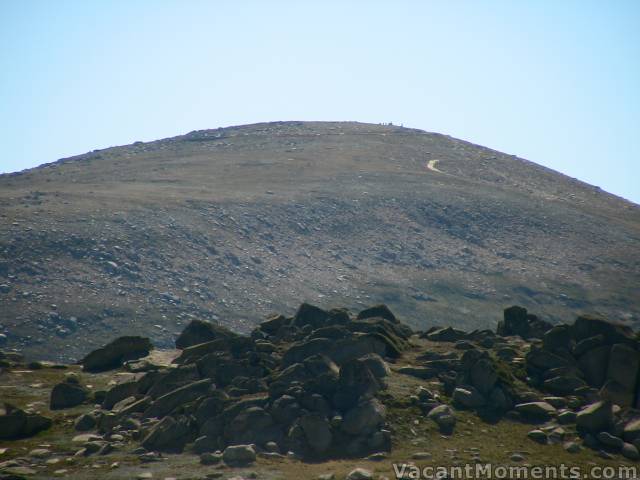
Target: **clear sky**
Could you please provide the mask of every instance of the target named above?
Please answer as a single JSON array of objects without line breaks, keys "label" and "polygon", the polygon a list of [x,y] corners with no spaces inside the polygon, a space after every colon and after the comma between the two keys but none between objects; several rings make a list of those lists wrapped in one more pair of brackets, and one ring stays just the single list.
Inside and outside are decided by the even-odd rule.
[{"label": "clear sky", "polygon": [[193,130],[274,120],[353,120],[376,123],[389,122],[447,134],[538,162],[640,204],[640,1],[535,0],[527,1],[346,1],[290,1],[0,0],[0,171],[15,171],[99,148],[178,135]]}]

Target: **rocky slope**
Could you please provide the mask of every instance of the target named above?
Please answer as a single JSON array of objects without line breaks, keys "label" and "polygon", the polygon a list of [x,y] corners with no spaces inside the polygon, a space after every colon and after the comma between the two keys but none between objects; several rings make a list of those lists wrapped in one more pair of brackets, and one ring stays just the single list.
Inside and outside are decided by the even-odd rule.
[{"label": "rocky slope", "polygon": [[419,329],[442,323],[470,329],[494,325],[497,311],[512,303],[524,305],[554,322],[571,320],[575,310],[593,311],[634,325],[639,319],[640,251],[640,207],[525,160],[442,135],[392,126],[354,123],[280,122],[193,132],[179,137],[91,152],[15,174],[0,176],[0,342],[36,357],[70,361],[112,336],[142,334],[159,346],[170,347],[179,331],[194,318],[216,320],[237,332],[247,332],[271,311],[286,311],[301,299],[322,305],[342,304],[355,310],[367,304],[385,302]]},{"label": "rocky slope", "polygon": [[292,317],[273,315],[245,337],[209,322],[192,321],[177,339],[178,350],[151,352],[148,338],[122,337],[85,356],[80,367],[40,362],[25,363],[17,354],[4,353],[0,376],[5,407],[0,413],[0,479],[37,478],[154,478],[365,479],[414,478],[416,468],[487,464],[504,467],[561,464],[583,468],[637,466],[640,459],[640,343],[628,327],[599,318],[580,316],[573,324],[553,326],[520,307],[507,308],[496,332],[487,329],[468,332],[448,326],[414,332],[383,305],[365,309],[356,316],[345,309],[324,310],[304,303]]}]

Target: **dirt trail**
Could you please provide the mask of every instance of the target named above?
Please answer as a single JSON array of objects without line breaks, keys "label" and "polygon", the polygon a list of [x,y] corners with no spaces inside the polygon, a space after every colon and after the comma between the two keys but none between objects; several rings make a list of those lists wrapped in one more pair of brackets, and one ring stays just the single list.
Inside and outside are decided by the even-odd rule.
[{"label": "dirt trail", "polygon": [[427,168],[428,169],[435,172],[444,174],[445,172],[442,171],[437,168],[436,166],[439,162],[440,160],[435,159],[428,161],[428,162],[426,166]]}]

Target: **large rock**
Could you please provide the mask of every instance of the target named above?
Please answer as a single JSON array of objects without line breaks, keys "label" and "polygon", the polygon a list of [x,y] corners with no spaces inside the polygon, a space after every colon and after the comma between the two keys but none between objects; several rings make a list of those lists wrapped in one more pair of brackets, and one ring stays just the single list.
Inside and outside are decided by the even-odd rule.
[{"label": "large rock", "polygon": [[614,404],[624,407],[629,407],[633,405],[634,397],[634,390],[630,390],[625,386],[614,380],[607,380],[600,390],[600,397],[605,400],[609,400]]},{"label": "large rock", "polygon": [[187,443],[193,439],[194,435],[187,418],[182,416],[176,419],[168,415],[154,426],[143,440],[142,443],[143,447],[149,450],[178,453],[182,451]]},{"label": "large rock", "polygon": [[426,334],[426,338],[432,341],[439,342],[453,342],[467,338],[467,334],[465,331],[451,327],[445,327],[436,329]]},{"label": "large rock", "polygon": [[576,423],[579,428],[590,433],[597,433],[608,430],[613,425],[613,411],[611,402],[607,401],[600,401],[587,406],[578,413],[576,419]]},{"label": "large rock", "polygon": [[573,346],[572,351],[573,355],[577,358],[581,356],[588,351],[604,345],[607,343],[604,335],[600,334],[595,336],[586,338],[579,341]]},{"label": "large rock", "polygon": [[623,436],[626,441],[632,442],[639,438],[640,438],[640,417],[633,419],[627,423],[624,427]]},{"label": "large rock", "polygon": [[293,319],[293,325],[300,328],[307,326],[311,326],[312,329],[316,329],[327,325],[330,316],[328,312],[318,307],[303,302],[298,309]]},{"label": "large rock", "polygon": [[359,360],[365,363],[366,365],[374,375],[376,378],[381,379],[387,377],[391,373],[388,365],[385,361],[379,354],[371,353],[360,358]]},{"label": "large rock", "polygon": [[624,445],[624,441],[619,437],[615,436],[608,432],[599,432],[596,437],[602,444],[614,450],[621,450]]},{"label": "large rock", "polygon": [[105,346],[91,352],[81,361],[84,370],[90,372],[98,372],[118,368],[126,361],[140,358],[148,355],[153,348],[152,344],[148,338],[137,336],[124,336],[116,339]]},{"label": "large rock", "polygon": [[493,389],[498,379],[498,375],[491,361],[486,358],[482,358],[473,365],[470,371],[470,377],[472,385],[484,396],[488,395],[491,390]]},{"label": "large rock", "polygon": [[219,339],[224,339],[238,336],[238,335],[223,327],[204,320],[192,320],[182,332],[176,340],[175,344],[178,349],[184,349],[194,345],[197,345]]},{"label": "large rock", "polygon": [[638,351],[627,344],[613,344],[609,356],[609,362],[607,372],[607,379],[615,381],[631,393],[632,397],[635,390],[640,362],[640,355]]},{"label": "large rock", "polygon": [[338,389],[335,394],[333,399],[333,403],[340,408],[346,409],[356,405],[360,399],[373,397],[382,387],[379,381],[364,362],[360,360],[352,360],[341,367],[338,382]]},{"label": "large rock", "polygon": [[498,385],[489,393],[488,400],[488,405],[493,409],[497,411],[505,411],[510,410],[513,406],[513,401],[510,395],[506,393],[505,389],[502,386]]},{"label": "large rock", "polygon": [[539,319],[534,315],[529,314],[525,308],[517,306],[513,306],[504,310],[504,315],[503,320],[499,322],[497,329],[498,335],[505,336],[520,336],[523,338],[542,338],[545,333],[553,327],[549,323]]},{"label": "large rock", "polygon": [[113,408],[114,405],[128,397],[136,395],[138,392],[138,383],[135,378],[130,378],[115,385],[107,391],[102,403],[102,407],[109,410]]},{"label": "large rock", "polygon": [[524,337],[528,334],[529,327],[527,317],[527,311],[525,308],[517,306],[512,306],[504,310],[503,319],[498,325],[497,333],[502,336],[517,335]]},{"label": "large rock", "polygon": [[215,353],[222,355],[230,355],[235,358],[244,357],[247,353],[255,350],[255,342],[251,337],[237,336],[232,336],[225,338],[220,338],[200,344],[193,345],[184,349],[179,357],[174,360],[174,363],[181,365],[187,365],[198,361],[208,354]]},{"label": "large rock", "polygon": [[152,372],[148,373],[138,381],[138,389],[139,393],[143,393],[148,395],[155,399],[178,388],[201,379],[200,374],[196,365],[191,364],[189,365],[183,365],[176,367],[171,367],[160,372]]},{"label": "large rock", "polygon": [[332,347],[329,356],[340,365],[351,360],[359,358],[372,353],[382,356],[386,356],[395,357],[397,352],[395,344],[390,337],[374,333],[370,334],[356,333],[350,338],[340,340],[337,342],[332,342]]},{"label": "large rock", "polygon": [[371,318],[379,317],[393,323],[400,323],[395,316],[388,307],[384,304],[380,304],[364,309],[357,315],[357,319],[360,320]]},{"label": "large rock", "polygon": [[87,413],[81,415],[75,420],[74,425],[76,431],[87,431],[95,428],[97,424],[96,417],[91,414]]},{"label": "large rock", "polygon": [[86,389],[79,384],[68,382],[63,382],[54,386],[51,392],[50,399],[50,409],[55,410],[69,408],[82,404],[88,397],[88,393]]},{"label": "large rock", "polygon": [[604,335],[607,344],[624,343],[633,346],[637,344],[632,330],[630,327],[598,317],[590,315],[582,315],[577,318],[571,328],[573,338],[578,341],[599,335]]},{"label": "large rock", "polygon": [[468,386],[454,388],[452,399],[455,404],[465,408],[475,409],[483,406],[487,403],[485,397],[473,387]]},{"label": "large rock", "polygon": [[456,419],[455,414],[451,408],[447,405],[443,404],[438,406],[437,406],[430,410],[427,417],[435,422],[438,426],[441,432],[446,434],[450,434],[453,430],[456,423]]},{"label": "large rock", "polygon": [[632,444],[628,443],[624,443],[622,448],[621,449],[621,454],[625,457],[631,460],[635,461],[640,460],[640,452],[636,446]]},{"label": "large rock", "polygon": [[211,417],[202,424],[199,430],[199,435],[206,435],[212,438],[217,438],[224,435],[229,424],[241,413],[253,407],[265,408],[268,397],[263,396],[252,397],[234,402],[229,402],[228,406],[225,407],[222,412]]},{"label": "large rock", "polygon": [[253,406],[242,411],[226,425],[225,432],[225,437],[231,444],[252,443],[263,445],[270,441],[279,441],[281,434],[279,427],[275,425],[273,417],[261,407]]},{"label": "large rock", "polygon": [[257,379],[264,376],[266,371],[262,365],[258,364],[252,365],[249,360],[232,358],[214,353],[205,356],[196,363],[201,377],[211,379],[220,387],[224,387],[229,385],[235,380],[241,377]]},{"label": "large rock", "polygon": [[10,404],[5,404],[0,410],[0,439],[5,440],[9,440],[30,437],[38,433],[51,427],[52,423],[51,419],[38,414],[28,413]]},{"label": "large rock", "polygon": [[283,368],[297,363],[302,363],[305,359],[314,355],[322,354],[331,356],[335,345],[335,342],[325,338],[315,338],[310,340],[294,343],[283,355],[282,362]]},{"label": "large rock", "polygon": [[287,318],[282,315],[279,314],[270,316],[260,323],[259,328],[268,335],[275,335],[278,331],[283,326],[287,323]]},{"label": "large rock", "polygon": [[544,381],[543,385],[546,390],[558,395],[567,395],[574,394],[576,390],[585,387],[586,385],[585,381],[578,377],[573,375],[561,375],[549,378]]},{"label": "large rock", "polygon": [[254,449],[251,445],[231,445],[226,448],[223,453],[223,460],[226,464],[236,466],[246,465],[255,462],[256,458],[256,453]]},{"label": "large rock", "polygon": [[280,424],[287,425],[293,422],[303,414],[302,408],[298,402],[294,397],[287,395],[283,395],[274,401],[271,410],[271,414],[275,420]]},{"label": "large rock", "polygon": [[346,480],[372,480],[374,477],[372,472],[366,469],[362,468],[356,468],[347,475]]},{"label": "large rock", "polygon": [[299,422],[304,432],[306,440],[309,445],[315,453],[320,454],[324,453],[330,446],[333,439],[329,423],[324,415],[317,413],[310,413],[300,418]]},{"label": "large rock", "polygon": [[596,388],[601,388],[606,379],[608,367],[610,351],[611,349],[609,345],[605,345],[588,351],[583,354],[578,360],[578,364],[585,377],[586,381],[592,386]]},{"label": "large rock", "polygon": [[570,366],[572,361],[563,356],[560,356],[547,350],[533,347],[525,356],[526,362],[528,367],[532,367],[536,369],[545,370]]},{"label": "large rock", "polygon": [[144,413],[144,418],[156,417],[161,418],[170,413],[179,406],[194,400],[208,392],[212,385],[210,379],[204,379],[184,386],[170,392],[156,399]]},{"label": "large rock", "polygon": [[557,325],[546,332],[543,336],[543,348],[551,351],[562,350],[570,351],[572,341],[571,337],[570,326],[562,324],[564,325]]},{"label": "large rock", "polygon": [[362,435],[371,433],[383,424],[385,416],[385,407],[376,399],[370,399],[360,403],[347,412],[344,417],[341,427],[343,431],[351,435]]},{"label": "large rock", "polygon": [[524,418],[530,420],[543,420],[555,415],[557,411],[552,405],[546,402],[528,402],[515,405],[514,409]]}]

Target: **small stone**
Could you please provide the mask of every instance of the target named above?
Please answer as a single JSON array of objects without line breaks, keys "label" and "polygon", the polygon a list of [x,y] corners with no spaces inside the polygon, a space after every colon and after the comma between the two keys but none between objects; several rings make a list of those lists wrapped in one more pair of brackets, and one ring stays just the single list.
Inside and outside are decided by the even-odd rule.
[{"label": "small stone", "polygon": [[566,434],[566,431],[561,427],[556,427],[558,428],[554,428],[548,436],[548,440],[550,444],[558,444],[562,443]]},{"label": "small stone", "polygon": [[152,472],[146,471],[148,472],[142,472],[140,473],[135,477],[139,480],[149,479],[153,478],[153,476]]},{"label": "small stone", "polygon": [[522,454],[518,453],[513,453],[510,457],[511,461],[517,462],[521,462],[525,460],[525,458]]},{"label": "small stone", "polygon": [[621,454],[625,457],[631,460],[639,460],[640,458],[640,453],[638,449],[632,444],[628,443],[624,443],[624,444],[621,450]]},{"label": "small stone", "polygon": [[86,443],[86,442],[102,440],[102,437],[98,435],[92,434],[81,434],[73,437],[72,442],[75,443]]},{"label": "small stone", "polygon": [[139,430],[141,426],[141,424],[139,420],[131,418],[128,418],[123,421],[121,425],[122,429],[126,431],[130,431]]},{"label": "small stone", "polygon": [[580,452],[581,448],[579,444],[575,442],[571,441],[570,442],[566,442],[564,445],[564,449],[569,453],[576,453]]},{"label": "small stone", "polygon": [[96,420],[94,416],[89,414],[83,414],[78,417],[75,422],[75,429],[78,431],[85,431],[93,429],[96,425]]},{"label": "small stone", "polygon": [[597,439],[603,444],[616,450],[621,450],[624,444],[622,439],[611,434],[607,432],[601,432],[597,435]]},{"label": "small stone", "polygon": [[346,480],[369,480],[373,479],[373,473],[370,471],[363,468],[356,468],[347,475]]},{"label": "small stone", "polygon": [[256,458],[256,453],[252,446],[248,445],[233,445],[226,448],[223,453],[223,459],[226,464],[231,465],[242,465],[251,463],[255,462]]},{"label": "small stone", "polygon": [[265,444],[265,449],[267,452],[274,453],[279,453],[280,449],[277,443],[273,441],[270,441]]},{"label": "small stone", "polygon": [[441,432],[442,433],[448,434],[452,433],[456,423],[456,418],[454,413],[452,409],[447,405],[443,404],[433,408],[428,414],[427,417],[432,420],[438,425]]},{"label": "small stone", "polygon": [[594,433],[605,431],[610,428],[613,422],[613,410],[611,402],[600,401],[587,406],[578,413],[576,418],[577,426],[584,431]]},{"label": "small stone", "polygon": [[411,459],[416,460],[425,460],[430,459],[432,458],[432,454],[428,452],[417,452],[413,454],[412,453]]},{"label": "small stone", "polygon": [[317,480],[335,480],[335,474],[333,473],[329,473],[327,474],[322,474],[317,477]]},{"label": "small stone", "polygon": [[51,451],[45,448],[37,448],[39,449],[34,449],[29,452],[29,456],[37,458],[41,458],[43,459],[48,457],[51,456]]},{"label": "small stone", "polygon": [[541,430],[537,429],[529,432],[528,432],[527,436],[532,440],[538,443],[542,444],[546,444],[547,442],[547,437],[546,433]]},{"label": "small stone", "polygon": [[388,455],[386,452],[378,452],[370,455],[365,458],[365,460],[372,461],[383,461],[383,460],[387,459]]},{"label": "small stone", "polygon": [[515,406],[515,410],[519,413],[524,417],[528,419],[545,419],[551,416],[556,414],[556,409],[550,404],[546,402],[529,402],[527,403],[522,403]]},{"label": "small stone", "polygon": [[163,459],[160,453],[156,452],[149,452],[141,454],[138,458],[141,462],[146,463],[161,461]]},{"label": "small stone", "polygon": [[106,444],[103,442],[97,441],[93,441],[91,442],[87,442],[84,446],[85,452],[86,450],[86,455],[89,455],[97,452]]},{"label": "small stone", "polygon": [[563,411],[558,415],[557,419],[559,423],[564,425],[569,424],[575,423],[576,421],[577,414],[575,412],[571,411]]}]

